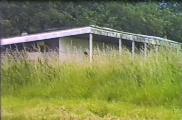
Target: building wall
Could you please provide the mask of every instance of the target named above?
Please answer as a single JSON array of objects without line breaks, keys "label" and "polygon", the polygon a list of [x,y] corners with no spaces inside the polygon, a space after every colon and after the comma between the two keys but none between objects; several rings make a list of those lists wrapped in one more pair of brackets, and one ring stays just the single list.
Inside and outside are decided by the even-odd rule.
[{"label": "building wall", "polygon": [[[60,38],[47,40],[37,41],[33,42],[21,43],[14,45],[9,45],[6,47],[9,48],[18,48],[18,50],[23,50],[24,48],[25,47],[28,52],[28,58],[33,60],[38,58],[40,57],[51,56],[49,55],[54,54],[53,56],[59,55],[62,58],[79,59],[83,60],[85,57],[89,55],[89,39],[87,38],[68,37],[63,37],[65,38]],[[115,42],[111,43],[112,39],[109,41],[103,38],[101,39],[97,39],[96,36],[93,40],[93,55],[97,55],[105,53],[109,53],[110,51],[117,50],[118,52],[118,43]],[[41,52],[45,52],[46,53],[41,53]]]},{"label": "building wall", "polygon": [[[64,38],[60,38],[59,43],[59,50],[61,54],[83,54],[84,56],[84,52],[90,53],[89,52],[89,40],[87,39],[76,38],[70,37],[66,37]],[[113,50],[118,50],[118,44],[114,43],[108,43],[106,40],[105,42],[100,40],[93,39],[93,50],[95,55],[99,53],[100,52],[109,52]]]}]

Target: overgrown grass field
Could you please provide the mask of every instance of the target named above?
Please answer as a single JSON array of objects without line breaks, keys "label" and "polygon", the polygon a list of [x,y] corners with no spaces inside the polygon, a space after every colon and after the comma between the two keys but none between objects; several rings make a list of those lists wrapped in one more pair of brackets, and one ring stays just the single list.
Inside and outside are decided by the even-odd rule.
[{"label": "overgrown grass field", "polygon": [[94,56],[94,61],[90,64],[86,57],[85,60],[75,62],[73,59],[68,62],[62,62],[56,58],[51,57],[51,60],[43,59],[35,61],[30,61],[26,59],[18,60],[10,56],[5,60],[2,61],[2,119],[19,120],[55,119],[72,120],[80,120],[85,119],[92,120],[119,120],[117,119],[126,120],[182,120],[182,54],[169,51],[162,51],[157,54],[151,51],[145,59],[143,55],[135,55],[134,59],[127,51],[120,55],[116,53],[104,56]]}]

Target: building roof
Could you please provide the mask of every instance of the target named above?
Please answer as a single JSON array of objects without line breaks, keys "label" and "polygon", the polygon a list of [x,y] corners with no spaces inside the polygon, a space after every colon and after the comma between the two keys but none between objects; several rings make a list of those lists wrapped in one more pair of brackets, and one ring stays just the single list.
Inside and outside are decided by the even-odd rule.
[{"label": "building roof", "polygon": [[159,37],[144,35],[140,34],[136,34],[127,32],[120,31],[108,28],[91,25],[91,26],[76,28],[69,29],[63,30],[50,31],[48,32],[33,34],[29,34],[24,36],[20,36],[8,38],[5,38],[1,39],[1,45],[6,45],[20,43],[37,41],[42,40],[57,38],[66,37],[76,35],[86,34],[91,33],[98,35],[106,36],[110,37],[119,38],[127,40],[135,41],[140,42],[144,42],[152,44],[163,45],[172,45],[176,47],[181,47],[182,45],[182,43],[177,42],[163,38]]}]

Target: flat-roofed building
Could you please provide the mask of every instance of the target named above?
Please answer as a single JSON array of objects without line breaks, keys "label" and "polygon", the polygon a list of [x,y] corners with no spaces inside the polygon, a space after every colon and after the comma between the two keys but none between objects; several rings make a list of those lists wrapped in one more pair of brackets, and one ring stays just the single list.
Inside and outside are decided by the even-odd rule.
[{"label": "flat-roofed building", "polygon": [[90,61],[92,61],[93,55],[98,51],[96,50],[104,51],[108,52],[112,50],[118,50],[120,53],[124,47],[128,48],[131,51],[132,55],[133,55],[141,49],[143,49],[145,57],[147,53],[147,50],[153,46],[154,48],[158,49],[158,47],[163,46],[171,47],[176,49],[179,50],[181,49],[182,43],[177,42],[163,38],[152,36],[137,34],[120,31],[108,28],[91,25],[91,26],[82,27],[63,30],[50,31],[42,33],[32,34],[26,34],[22,36],[13,37],[9,38],[5,38],[1,39],[1,47],[4,52],[6,49],[10,49],[14,50],[15,49],[22,50],[26,49],[28,51],[33,52],[40,51],[45,52],[52,51],[56,51],[58,52],[60,56],[66,54],[74,54],[79,53],[84,55],[88,55],[90,59]]}]

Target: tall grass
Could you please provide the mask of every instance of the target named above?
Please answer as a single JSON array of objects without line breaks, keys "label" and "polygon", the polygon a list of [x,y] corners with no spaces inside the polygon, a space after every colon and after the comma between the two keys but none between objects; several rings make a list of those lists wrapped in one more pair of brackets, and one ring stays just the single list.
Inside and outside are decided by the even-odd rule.
[{"label": "tall grass", "polygon": [[108,55],[104,55],[94,56],[94,61],[90,64],[86,57],[82,62],[75,62],[75,58],[72,59],[71,62],[61,62],[56,56],[51,58],[50,60],[45,59],[40,59],[36,61],[30,61],[26,59],[17,60],[10,55],[2,62],[2,96],[13,96],[25,98],[33,98],[35,97],[42,98],[75,99],[89,99],[102,100],[110,102],[118,101],[123,102],[128,102],[136,104],[149,105],[173,105],[182,107],[182,61],[182,53],[177,54],[169,51],[162,51],[156,55],[153,51],[145,58],[141,55],[136,55],[133,60],[128,52],[123,51],[122,55],[115,53]]}]

